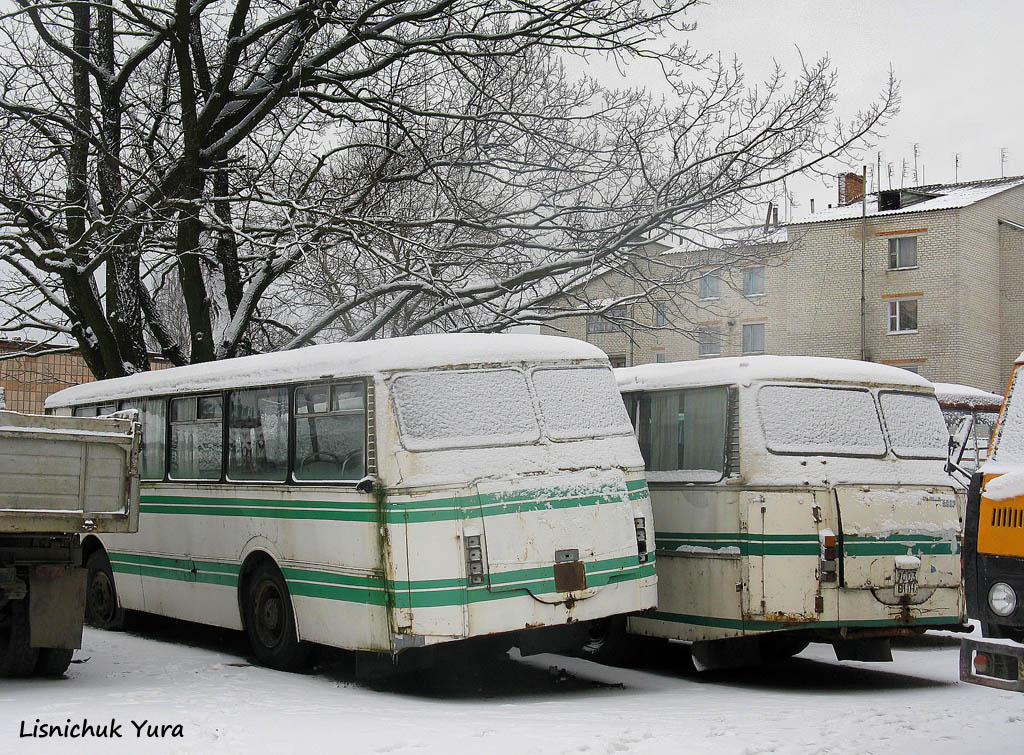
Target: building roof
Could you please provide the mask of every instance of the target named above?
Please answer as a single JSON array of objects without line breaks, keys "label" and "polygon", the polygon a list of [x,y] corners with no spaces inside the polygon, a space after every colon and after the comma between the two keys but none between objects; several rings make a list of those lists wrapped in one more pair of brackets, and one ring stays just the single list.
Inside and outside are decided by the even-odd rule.
[{"label": "building roof", "polygon": [[143,396],[176,394],[360,376],[393,371],[513,362],[535,362],[569,360],[606,360],[606,354],[596,347],[578,340],[556,336],[513,334],[435,334],[369,341],[319,345],[292,350],[237,358],[142,373],[131,376],[83,384],[60,391],[47,398],[45,407],[70,406]]},{"label": "building roof", "polygon": [[788,232],[786,226],[769,226],[767,232],[763,224],[716,228],[712,230],[694,229],[687,231],[683,242],[662,252],[662,256],[711,250],[727,249],[733,247],[739,248],[775,244],[785,244],[788,240]]},{"label": "building roof", "polygon": [[[880,217],[965,207],[1015,187],[1024,186],[1024,176],[1010,177],[952,184],[939,184],[893,189],[892,192],[899,192],[918,200],[898,208],[879,211],[878,207],[880,194],[884,198],[889,191],[875,192],[867,194],[867,217]],[[861,201],[856,201],[848,205],[831,207],[793,220],[789,225],[798,225],[860,218],[862,212]]]},{"label": "building roof", "polygon": [[726,357],[667,363],[660,363],[615,369],[615,375],[621,392],[733,384],[748,385],[755,381],[770,380],[821,383],[865,384],[930,389],[932,384],[923,377],[897,367],[865,361],[820,357],[762,355],[743,357]]}]

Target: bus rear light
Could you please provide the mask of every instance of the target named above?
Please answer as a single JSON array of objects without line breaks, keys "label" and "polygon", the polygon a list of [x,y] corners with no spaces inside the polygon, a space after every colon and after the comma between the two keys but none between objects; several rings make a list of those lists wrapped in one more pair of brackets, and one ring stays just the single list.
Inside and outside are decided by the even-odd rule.
[{"label": "bus rear light", "polygon": [[466,543],[467,563],[469,575],[469,585],[481,585],[485,583],[486,579],[486,572],[483,557],[482,536],[478,534],[470,534],[466,536]]},{"label": "bus rear light", "polygon": [[984,675],[989,671],[990,664],[988,656],[985,653],[977,652],[974,659],[974,665],[976,673]]},{"label": "bus rear light", "polygon": [[822,572],[821,579],[822,582],[835,582],[837,579],[837,575],[835,571],[829,572]]},{"label": "bus rear light", "polygon": [[638,551],[638,562],[645,563],[648,559],[647,536],[644,517],[635,517],[634,522]]},{"label": "bus rear light", "polygon": [[836,547],[825,547],[823,550],[823,559],[826,561],[836,561]]},{"label": "bus rear light", "polygon": [[822,582],[837,582],[837,536],[830,530],[824,530],[819,535],[820,542],[821,546],[820,551],[820,578]]}]

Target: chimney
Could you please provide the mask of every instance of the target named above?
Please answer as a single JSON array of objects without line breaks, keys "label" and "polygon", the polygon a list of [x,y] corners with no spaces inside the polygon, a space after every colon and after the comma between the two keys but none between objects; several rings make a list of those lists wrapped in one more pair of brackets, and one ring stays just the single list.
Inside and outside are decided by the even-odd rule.
[{"label": "chimney", "polygon": [[773,204],[770,200],[767,206],[765,221],[763,231],[764,234],[767,234],[770,226],[772,216]]},{"label": "chimney", "polygon": [[844,206],[849,205],[859,201],[863,198],[865,189],[863,176],[856,173],[849,172],[839,174],[838,199],[838,206]]},{"label": "chimney", "polygon": [[810,213],[814,215],[814,198],[810,198]]}]

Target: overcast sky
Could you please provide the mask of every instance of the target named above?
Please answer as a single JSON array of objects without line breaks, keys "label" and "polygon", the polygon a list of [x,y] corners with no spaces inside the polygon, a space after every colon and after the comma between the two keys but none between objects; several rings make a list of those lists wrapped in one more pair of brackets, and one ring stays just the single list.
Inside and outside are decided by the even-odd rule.
[{"label": "overcast sky", "polygon": [[[899,186],[903,157],[909,162],[905,185],[913,185],[913,144],[919,143],[918,165],[923,184],[954,181],[954,153],[960,153],[959,181],[1000,176],[1000,148],[1007,148],[1005,175],[1024,174],[1024,4],[1007,0],[875,0],[784,0],[773,2],[750,0],[713,0],[689,14],[699,27],[690,36],[691,44],[704,51],[738,56],[751,80],[767,74],[775,58],[789,71],[799,66],[798,48],[808,60],[828,54],[839,73],[839,109],[850,116],[883,88],[890,65],[901,83],[902,108],[882,142],[882,188],[888,188],[886,164],[893,163],[893,187]],[[806,213],[811,195],[820,208],[836,201],[836,189],[813,182],[804,182],[793,188],[801,205],[796,214]]]}]

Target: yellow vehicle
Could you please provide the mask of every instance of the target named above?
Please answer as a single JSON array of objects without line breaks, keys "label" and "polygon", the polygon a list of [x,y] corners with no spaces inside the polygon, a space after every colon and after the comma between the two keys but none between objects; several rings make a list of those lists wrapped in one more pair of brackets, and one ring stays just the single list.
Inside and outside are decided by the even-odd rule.
[{"label": "yellow vehicle", "polygon": [[983,636],[1012,642],[992,643],[964,640],[961,651],[961,678],[965,681],[1024,692],[1024,647],[1012,643],[1024,643],[1024,387],[1024,353],[1016,361],[990,449],[988,461],[972,476],[965,524],[964,567],[968,615],[981,622]]}]

